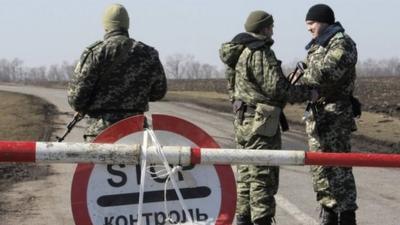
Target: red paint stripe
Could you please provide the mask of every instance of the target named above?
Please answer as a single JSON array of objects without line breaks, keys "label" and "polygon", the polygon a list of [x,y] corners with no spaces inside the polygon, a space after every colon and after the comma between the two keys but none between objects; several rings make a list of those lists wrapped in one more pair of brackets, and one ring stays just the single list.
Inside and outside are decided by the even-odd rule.
[{"label": "red paint stripe", "polygon": [[20,142],[4,141],[0,141],[0,162],[35,162],[36,158],[36,142]]},{"label": "red paint stripe", "polygon": [[98,143],[113,143],[122,138],[134,132],[135,131],[142,131],[144,126],[144,122],[145,118],[144,115],[139,115],[131,117],[130,117],[117,122],[109,127],[98,135],[93,142]]},{"label": "red paint stripe", "polygon": [[71,204],[73,216],[76,225],[92,225],[91,219],[90,219],[88,206],[87,199],[87,191],[89,182],[89,178],[94,167],[94,164],[78,164],[73,177],[71,189]]},{"label": "red paint stripe", "polygon": [[[204,148],[220,148],[217,142],[213,138],[200,128],[193,124],[189,122],[176,117],[166,115],[158,114],[152,114],[153,124],[153,130],[164,130],[169,131],[182,136],[188,139],[194,143],[197,147]],[[221,186],[221,205],[219,215],[217,219],[216,217],[215,225],[225,225],[233,223],[233,216],[235,212],[236,206],[236,188],[234,175],[231,166],[216,165],[215,168],[217,172],[220,182]]]},{"label": "red paint stripe", "polygon": [[[89,181],[90,177],[95,165],[93,164],[78,164],[78,165],[74,174],[72,186],[71,191],[71,201],[72,211],[74,219],[76,225],[93,225],[90,216],[88,206],[88,195],[87,197]],[[138,132],[143,130],[144,119],[144,115],[139,115],[127,118],[116,123],[109,127],[97,136],[93,142],[96,143],[113,143],[126,136],[133,133]]]},{"label": "red paint stripe", "polygon": [[172,132],[180,135],[189,139],[193,142],[199,147],[214,148],[220,148],[218,144],[214,140],[213,138],[197,126],[189,122],[176,117],[166,115],[158,114],[152,114],[153,124],[153,130],[164,130]]},{"label": "red paint stripe", "polygon": [[305,165],[316,165],[339,166],[354,166],[377,167],[400,167],[400,154],[380,154],[358,153],[332,153],[310,152],[305,152]]},{"label": "red paint stripe", "polygon": [[201,162],[201,149],[197,147],[193,147],[192,149],[191,147],[191,164],[193,165],[202,163]]}]

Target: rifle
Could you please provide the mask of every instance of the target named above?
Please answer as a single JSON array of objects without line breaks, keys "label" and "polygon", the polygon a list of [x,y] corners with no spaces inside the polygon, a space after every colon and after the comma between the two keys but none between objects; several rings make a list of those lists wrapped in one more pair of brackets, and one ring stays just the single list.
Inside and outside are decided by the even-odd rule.
[{"label": "rifle", "polygon": [[57,136],[56,137],[56,138],[58,142],[62,142],[65,138],[71,131],[78,122],[84,118],[84,115],[83,115],[78,112],[76,113],[75,114],[72,120],[73,121],[70,121],[67,125],[67,129],[63,135],[61,137]]},{"label": "rifle", "polygon": [[317,135],[320,135],[319,129],[318,124],[319,126],[318,114],[318,110],[317,105],[324,101],[325,101],[325,97],[319,97],[318,93],[315,89],[313,90],[312,91],[312,99],[308,101],[308,103],[305,110],[303,118],[303,121],[307,120],[311,117],[314,119],[315,123],[315,128]]},{"label": "rifle", "polygon": [[300,61],[296,64],[296,67],[293,72],[290,73],[287,77],[288,81],[293,85],[295,85],[302,76],[303,76],[304,72],[304,71],[307,67],[307,66],[304,62]]}]

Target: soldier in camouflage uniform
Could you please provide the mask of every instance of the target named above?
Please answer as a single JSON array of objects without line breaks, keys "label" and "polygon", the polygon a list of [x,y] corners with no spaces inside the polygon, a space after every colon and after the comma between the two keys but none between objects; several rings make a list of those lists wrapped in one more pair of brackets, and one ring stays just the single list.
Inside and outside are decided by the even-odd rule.
[{"label": "soldier in camouflage uniform", "polygon": [[[350,135],[356,128],[353,116],[352,97],[356,75],[357,50],[354,41],[347,35],[339,22],[335,22],[334,13],[330,7],[321,3],[310,8],[306,16],[307,29],[311,32],[313,39],[306,47],[308,54],[306,61],[307,67],[300,81],[303,84],[308,85],[317,89],[320,97],[318,101],[309,105],[310,112],[306,112],[306,131],[309,137],[309,147],[311,151],[326,152],[336,152],[345,153],[351,151]],[[314,189],[317,195],[317,200],[322,205],[322,225],[356,225],[355,212],[357,208],[356,199],[356,187],[351,167],[339,167],[311,166]]]},{"label": "soldier in camouflage uniform", "polygon": [[86,48],[82,55],[80,60],[75,69],[73,77],[69,84],[68,95],[68,100],[71,107],[81,115],[89,115],[88,126],[84,137],[88,137],[87,141],[91,141],[96,136],[107,127],[116,122],[127,117],[143,113],[149,109],[148,102],[159,100],[165,95],[167,86],[165,74],[157,52],[154,48],[130,38],[128,33],[129,23],[129,17],[125,8],[121,5],[117,4],[113,4],[106,9],[103,18],[103,23],[106,34],[103,41],[98,41]]},{"label": "soldier in camouflage uniform", "polygon": [[[299,86],[291,86],[281,70],[281,62],[276,58],[272,49],[273,19],[271,15],[263,11],[253,11],[248,17],[245,24],[246,33],[241,33],[235,36],[232,41],[222,44],[220,51],[221,60],[226,64],[226,74],[228,81],[228,87],[234,108],[235,118],[234,123],[237,148],[244,149],[281,149],[281,134],[279,123],[282,111],[287,101],[294,102],[300,102],[305,101],[311,97],[311,93],[307,88]],[[279,166],[260,166],[238,165],[236,221],[238,225],[267,225],[272,223],[276,205],[274,197],[278,190],[279,178]]]}]

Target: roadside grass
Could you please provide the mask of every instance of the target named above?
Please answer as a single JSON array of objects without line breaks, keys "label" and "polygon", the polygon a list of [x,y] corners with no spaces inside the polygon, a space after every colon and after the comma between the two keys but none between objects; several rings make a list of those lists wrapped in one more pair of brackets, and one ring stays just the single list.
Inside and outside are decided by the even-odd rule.
[{"label": "roadside grass", "polygon": [[[358,131],[353,133],[354,145],[358,147],[361,151],[381,153],[400,153],[400,119],[382,114],[367,112],[363,112],[362,117],[357,120]],[[232,109],[226,94],[214,92],[188,91],[168,91],[165,101],[187,102],[214,109],[221,112],[231,113]],[[284,111],[292,129],[293,128],[300,131],[304,131],[304,125],[302,118],[305,108],[304,104],[296,104],[292,105],[288,104]]]}]

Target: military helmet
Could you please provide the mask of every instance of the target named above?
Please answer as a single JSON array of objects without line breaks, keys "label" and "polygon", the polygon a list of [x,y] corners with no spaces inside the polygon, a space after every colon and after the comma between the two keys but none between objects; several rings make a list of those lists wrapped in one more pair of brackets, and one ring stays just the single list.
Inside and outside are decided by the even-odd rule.
[{"label": "military helmet", "polygon": [[129,16],[127,11],[124,6],[123,6],[119,4],[113,4],[109,6],[108,6],[105,11],[103,17],[103,25],[105,30],[109,31],[122,29],[124,30],[128,30],[129,28]]}]

